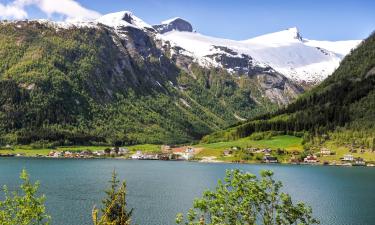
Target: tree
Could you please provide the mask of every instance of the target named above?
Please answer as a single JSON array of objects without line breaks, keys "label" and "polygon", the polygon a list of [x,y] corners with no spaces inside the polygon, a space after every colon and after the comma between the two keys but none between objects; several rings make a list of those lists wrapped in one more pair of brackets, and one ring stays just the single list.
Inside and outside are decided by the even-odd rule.
[{"label": "tree", "polygon": [[49,224],[50,216],[46,213],[46,209],[44,204],[45,200],[45,195],[37,196],[39,186],[39,182],[32,184],[30,181],[29,176],[25,170],[22,170],[20,177],[23,182],[19,190],[12,193],[9,193],[8,189],[5,185],[3,189],[5,197],[4,201],[0,201],[0,224],[5,225],[34,225]]},{"label": "tree", "polygon": [[113,171],[112,178],[110,182],[110,188],[106,192],[107,195],[105,199],[103,199],[103,207],[101,210],[102,215],[99,219],[99,211],[95,206],[93,210],[92,217],[94,225],[131,225],[131,218],[133,210],[127,211],[126,196],[127,192],[126,191],[126,181],[122,182],[121,186],[119,186],[119,180],[117,179],[117,175],[115,171]]},{"label": "tree", "polygon": [[317,224],[320,222],[312,217],[312,209],[303,203],[293,204],[291,197],[287,194],[279,192],[282,186],[281,182],[278,182],[273,179],[273,172],[269,171],[262,171],[260,180],[253,174],[241,172],[240,170],[227,171],[224,181],[219,180],[218,184],[215,191],[205,191],[203,197],[194,201],[193,208],[189,210],[185,220],[183,214],[178,214],[176,220],[176,224],[197,225],[250,225],[258,223],[266,225],[303,224]]}]

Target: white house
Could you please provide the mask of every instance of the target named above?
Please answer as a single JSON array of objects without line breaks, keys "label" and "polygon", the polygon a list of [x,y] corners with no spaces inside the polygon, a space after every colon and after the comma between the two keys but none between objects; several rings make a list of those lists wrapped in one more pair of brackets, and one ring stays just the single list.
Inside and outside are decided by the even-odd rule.
[{"label": "white house", "polygon": [[53,158],[57,158],[62,157],[62,153],[57,151],[53,153],[51,157]]},{"label": "white house", "polygon": [[322,148],[320,152],[321,155],[330,155],[331,153],[331,151],[330,150],[326,148]]},{"label": "white house", "polygon": [[95,151],[92,153],[96,156],[100,157],[105,156],[105,151],[103,150],[99,150],[101,151]]},{"label": "white house", "polygon": [[192,152],[183,152],[185,153],[181,153],[180,156],[185,160],[189,160],[193,158],[194,157],[194,153]]},{"label": "white house", "polygon": [[143,157],[142,151],[138,151],[130,157],[133,159],[142,159]]},{"label": "white house", "polygon": [[119,155],[123,155],[129,153],[129,150],[126,148],[121,148],[120,146],[118,153]]},{"label": "white house", "polygon": [[346,155],[345,154],[342,160],[345,161],[354,161],[354,156],[349,154]]}]

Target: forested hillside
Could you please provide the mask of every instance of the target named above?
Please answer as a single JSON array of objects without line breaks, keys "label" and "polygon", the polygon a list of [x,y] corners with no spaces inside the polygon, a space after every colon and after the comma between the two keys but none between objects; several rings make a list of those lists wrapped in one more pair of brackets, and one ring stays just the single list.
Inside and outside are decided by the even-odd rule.
[{"label": "forested hillside", "polygon": [[208,142],[231,140],[247,136],[255,132],[270,131],[279,131],[287,133],[292,133],[305,134],[305,141],[313,142],[317,140],[320,142],[324,139],[332,139],[341,144],[355,144],[375,149],[375,34],[372,34],[355,50],[343,60],[339,68],[319,86],[304,94],[293,103],[285,108],[273,113],[262,116],[224,131],[217,132],[204,138],[203,141]]},{"label": "forested hillside", "polygon": [[239,121],[277,109],[278,104],[264,97],[257,78],[249,76],[234,76],[225,70],[216,68],[208,69],[188,61],[186,68],[182,68],[170,54],[171,49],[153,38],[154,33],[131,27],[123,27],[115,32],[112,28],[102,25],[78,27],[61,27],[48,23],[33,21],[19,21],[0,23],[0,144],[28,144],[34,142],[46,142],[58,145],[110,143],[119,145],[141,143],[178,143],[196,140],[209,133],[223,128]]}]

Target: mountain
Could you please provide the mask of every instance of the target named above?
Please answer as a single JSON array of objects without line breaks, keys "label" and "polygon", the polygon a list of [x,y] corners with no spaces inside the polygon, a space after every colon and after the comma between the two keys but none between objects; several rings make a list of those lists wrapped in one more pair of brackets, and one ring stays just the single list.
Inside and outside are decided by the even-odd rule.
[{"label": "mountain", "polygon": [[307,92],[300,97],[288,106],[273,113],[265,115],[236,126],[224,131],[218,132],[204,138],[204,141],[221,141],[235,139],[247,136],[255,132],[274,131],[288,133],[293,133],[298,132],[307,135],[306,141],[314,142],[319,145],[327,140],[333,140],[342,145],[350,145],[375,149],[375,34],[373,34],[355,49],[352,53],[345,57],[338,69],[318,86]]},{"label": "mountain", "polygon": [[211,37],[194,32],[183,32],[176,30],[165,34],[161,36],[162,39],[170,41],[176,45],[186,50],[185,54],[195,58],[201,65],[212,65],[216,66],[220,65],[228,69],[229,72],[233,71],[241,73],[246,73],[248,65],[238,65],[228,66],[223,63],[219,56],[247,59],[248,58],[252,59],[252,63],[263,68],[269,67],[285,76],[293,81],[304,83],[316,84],[322,81],[336,69],[343,57],[359,44],[360,40],[331,42],[329,41],[316,41],[305,39],[302,37],[297,28],[291,28],[286,30],[274,33],[264,35],[243,41],[236,41]]},{"label": "mountain", "polygon": [[198,55],[173,36],[191,35],[191,41],[198,45],[197,41],[206,40],[205,36],[195,33],[192,26],[185,20],[177,18],[166,21],[160,25],[151,26],[130,12],[124,11],[106,15],[94,21],[76,22],[53,22],[44,20],[32,21],[3,21],[0,25],[0,144],[26,144],[34,142],[51,142],[59,145],[108,143],[117,144],[156,143],[180,143],[198,139],[207,134],[221,129],[235,123],[272,111],[291,102],[303,91],[303,87],[268,65],[243,52],[238,52],[234,45],[227,46],[220,41],[207,43],[202,41],[201,49],[205,51],[209,48],[209,55]]}]

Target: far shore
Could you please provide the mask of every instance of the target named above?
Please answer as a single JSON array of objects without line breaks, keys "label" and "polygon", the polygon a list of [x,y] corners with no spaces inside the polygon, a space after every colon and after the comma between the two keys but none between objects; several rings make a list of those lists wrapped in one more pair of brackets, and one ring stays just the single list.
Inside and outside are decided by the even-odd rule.
[{"label": "far shore", "polygon": [[154,159],[156,160],[144,159],[132,159],[128,157],[93,157],[71,158],[67,158],[63,157],[59,158],[44,156],[0,156],[0,158],[5,158],[28,159],[37,159],[60,160],[109,160],[107,159],[114,160],[139,161],[159,161],[182,162],[187,162],[207,164],[230,164],[265,165],[285,165],[308,166],[318,166],[341,167],[374,167],[375,169],[375,164],[370,164],[358,166],[354,165],[350,165],[347,163],[338,163],[334,164],[334,163],[329,164],[319,163],[300,163],[288,162],[270,163],[258,162],[254,161],[248,162],[236,162],[217,160],[212,159],[212,160],[203,159],[195,160],[160,160]]}]

